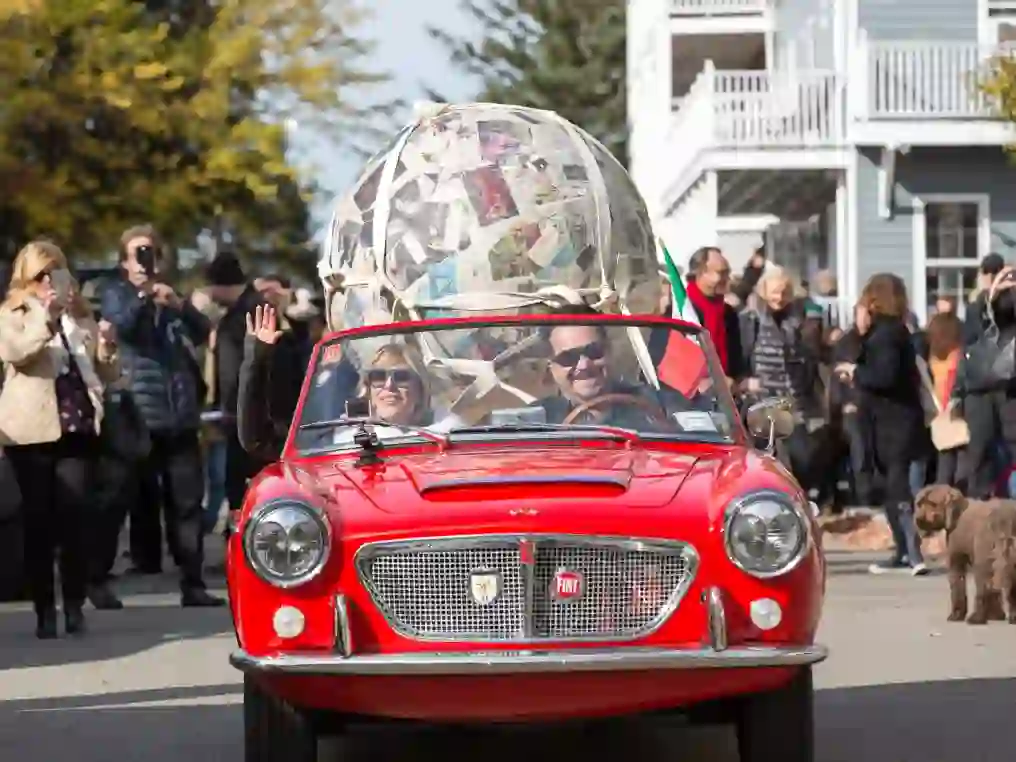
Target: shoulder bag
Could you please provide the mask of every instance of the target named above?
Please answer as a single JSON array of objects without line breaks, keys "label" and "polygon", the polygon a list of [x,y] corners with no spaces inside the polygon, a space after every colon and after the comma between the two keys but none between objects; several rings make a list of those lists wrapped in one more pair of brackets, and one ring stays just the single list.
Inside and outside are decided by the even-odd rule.
[{"label": "shoulder bag", "polygon": [[971,391],[978,392],[990,390],[1005,386],[1016,379],[1016,338],[1007,339],[1003,344],[992,308],[992,302],[999,279],[996,279],[985,301],[985,314],[986,326],[983,334],[967,348],[965,356],[966,374],[967,383]]},{"label": "shoulder bag", "polygon": [[952,405],[943,408],[936,395],[927,362],[921,357],[917,357],[917,364],[918,370],[924,389],[924,397],[930,401],[931,410],[926,403],[926,412],[930,421],[930,432],[932,441],[937,451],[946,451],[965,446],[970,442],[970,433],[968,425],[963,418],[955,417],[955,411]]}]

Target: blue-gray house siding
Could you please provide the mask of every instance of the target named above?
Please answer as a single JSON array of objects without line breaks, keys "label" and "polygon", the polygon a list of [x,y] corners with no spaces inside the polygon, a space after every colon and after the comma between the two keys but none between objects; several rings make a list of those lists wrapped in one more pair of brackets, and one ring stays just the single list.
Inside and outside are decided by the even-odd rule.
[{"label": "blue-gray house siding", "polygon": [[884,219],[879,216],[878,193],[880,151],[874,150],[859,150],[857,194],[858,282],[859,289],[870,276],[878,272],[893,272],[904,278],[909,289],[913,290],[913,198],[928,194],[973,193],[990,195],[991,249],[1003,255],[1007,260],[1016,261],[1016,165],[998,148],[983,147],[913,148],[909,153],[897,156],[895,194],[892,218]]},{"label": "blue-gray house siding", "polygon": [[859,26],[866,31],[871,40],[895,40],[976,42],[978,38],[978,0],[882,0],[858,0],[858,16]]}]

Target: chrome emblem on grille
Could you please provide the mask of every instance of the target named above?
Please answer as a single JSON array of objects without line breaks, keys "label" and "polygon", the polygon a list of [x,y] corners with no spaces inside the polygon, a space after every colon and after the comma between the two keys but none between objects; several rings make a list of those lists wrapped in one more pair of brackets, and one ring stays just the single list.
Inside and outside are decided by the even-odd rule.
[{"label": "chrome emblem on grille", "polygon": [[502,574],[495,570],[487,569],[473,570],[470,575],[470,592],[473,599],[476,603],[482,606],[490,605],[497,600],[501,593],[503,585]]},{"label": "chrome emblem on grille", "polygon": [[562,568],[554,574],[551,584],[551,598],[558,602],[567,602],[581,598],[584,592],[584,578],[581,573]]}]

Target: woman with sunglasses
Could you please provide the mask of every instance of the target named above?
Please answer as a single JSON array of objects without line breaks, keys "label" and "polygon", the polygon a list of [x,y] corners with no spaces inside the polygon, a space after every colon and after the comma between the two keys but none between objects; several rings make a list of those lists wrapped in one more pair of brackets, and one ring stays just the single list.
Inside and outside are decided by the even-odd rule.
[{"label": "woman with sunglasses", "polygon": [[34,241],[25,246],[15,258],[8,295],[0,307],[0,355],[4,368],[4,381],[0,397],[0,441],[16,473],[23,499],[25,556],[30,587],[37,619],[36,636],[45,639],[57,637],[54,568],[55,548],[60,547],[59,560],[66,633],[83,634],[85,624],[82,609],[86,595],[88,548],[86,533],[97,522],[88,515],[91,470],[103,413],[103,386],[120,376],[113,327],[104,321],[97,324],[87,301],[80,295],[62,251],[49,241]]},{"label": "woman with sunglasses", "polygon": [[433,422],[428,389],[423,376],[416,368],[420,365],[409,348],[398,344],[387,344],[375,353],[369,369],[364,372],[363,395],[369,399],[373,416],[388,423],[424,426]]}]

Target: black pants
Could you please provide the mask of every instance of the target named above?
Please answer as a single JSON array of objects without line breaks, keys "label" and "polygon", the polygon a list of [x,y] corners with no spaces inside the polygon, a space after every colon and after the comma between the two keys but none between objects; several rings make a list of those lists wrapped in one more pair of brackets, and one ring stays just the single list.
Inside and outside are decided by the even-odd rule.
[{"label": "black pants", "polygon": [[138,474],[139,464],[104,454],[96,462],[97,485],[95,489],[97,510],[94,520],[96,525],[95,538],[90,548],[90,584],[98,586],[108,582],[117,557],[120,533],[128,512],[140,502],[140,480]]},{"label": "black pants", "polygon": [[16,473],[23,500],[25,561],[30,591],[37,612],[55,607],[55,584],[54,561],[58,559],[64,607],[82,606],[85,598],[88,570],[88,546],[93,537],[90,510],[92,495],[90,490],[94,453],[97,447],[97,437],[69,435],[56,442],[10,447],[4,449]]},{"label": "black pants", "polygon": [[805,424],[800,424],[795,427],[790,436],[780,443],[786,454],[781,459],[788,467],[806,492],[815,487],[811,465],[813,452],[812,445],[812,438]]},{"label": "black pants", "polygon": [[955,487],[962,492],[966,492],[967,473],[968,469],[966,465],[967,460],[964,446],[948,450],[939,451],[937,455],[935,484],[943,484]]},{"label": "black pants", "polygon": [[197,431],[179,432],[151,432],[152,452],[139,466],[141,496],[131,512],[132,553],[143,553],[142,557],[135,557],[135,564],[156,567],[161,563],[161,530],[159,510],[160,503],[165,521],[168,543],[182,574],[181,587],[185,589],[203,589],[203,528],[202,523],[204,487],[203,461]]},{"label": "black pants", "polygon": [[235,511],[241,509],[248,482],[257,472],[257,465],[252,457],[243,447],[238,438],[235,424],[226,431],[226,453],[225,492],[230,511]]},{"label": "black pants", "polygon": [[1001,435],[1000,412],[1000,395],[992,393],[968,395],[963,402],[963,416],[969,427],[970,439],[967,449],[968,496],[974,499],[988,499],[993,495],[998,477],[998,471],[995,450]]},{"label": "black pants", "polygon": [[850,467],[852,477],[853,497],[858,505],[871,505],[873,500],[872,477],[871,471],[866,462],[867,454],[867,446],[856,414],[848,414],[844,416],[843,423],[844,432],[848,443]]}]

